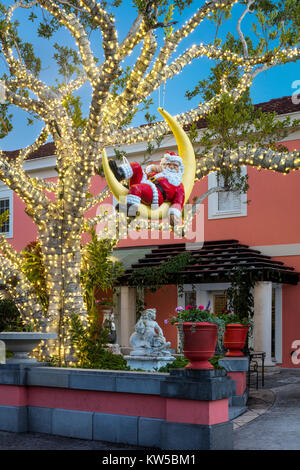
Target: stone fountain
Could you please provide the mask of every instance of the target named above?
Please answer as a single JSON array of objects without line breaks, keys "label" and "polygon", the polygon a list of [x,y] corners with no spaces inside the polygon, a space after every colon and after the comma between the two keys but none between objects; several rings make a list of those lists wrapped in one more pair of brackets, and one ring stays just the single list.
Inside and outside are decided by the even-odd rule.
[{"label": "stone fountain", "polygon": [[130,343],[133,349],[129,356],[124,356],[129,366],[133,369],[140,369],[150,371],[158,370],[160,368],[167,365],[168,363],[172,363],[175,359],[171,354],[170,349],[170,342],[167,342],[160,327],[156,321],[156,308],[151,308],[144,311],[136,325],[134,333],[130,336]]},{"label": "stone fountain", "polygon": [[13,358],[7,358],[6,361],[7,364],[37,364],[37,360],[28,356],[31,351],[37,347],[42,340],[57,339],[57,333],[25,332],[0,332],[0,341],[2,340],[5,344],[7,350],[11,351],[13,354]]}]

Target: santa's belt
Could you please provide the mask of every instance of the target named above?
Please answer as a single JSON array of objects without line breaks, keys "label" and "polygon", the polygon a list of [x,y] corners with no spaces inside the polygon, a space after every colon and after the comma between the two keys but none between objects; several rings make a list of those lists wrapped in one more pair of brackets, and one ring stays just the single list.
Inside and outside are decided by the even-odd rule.
[{"label": "santa's belt", "polygon": [[159,190],[162,194],[164,200],[166,199],[166,195],[165,191],[157,180],[150,178],[150,181],[156,185]]}]

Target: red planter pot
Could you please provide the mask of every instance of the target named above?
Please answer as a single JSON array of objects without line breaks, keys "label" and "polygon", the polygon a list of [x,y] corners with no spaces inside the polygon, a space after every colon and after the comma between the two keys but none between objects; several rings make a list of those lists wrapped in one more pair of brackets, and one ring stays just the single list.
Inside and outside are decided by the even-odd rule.
[{"label": "red planter pot", "polygon": [[213,367],[208,360],[214,356],[217,340],[217,336],[218,328],[216,324],[205,322],[197,323],[187,322],[182,323],[183,333],[183,353],[186,358],[190,360],[190,363],[185,367],[192,369],[213,369]]},{"label": "red planter pot", "polygon": [[225,326],[224,341],[224,345],[228,352],[224,355],[227,357],[239,357],[244,356],[241,350],[244,347],[248,331],[248,326],[240,324],[229,324]]}]

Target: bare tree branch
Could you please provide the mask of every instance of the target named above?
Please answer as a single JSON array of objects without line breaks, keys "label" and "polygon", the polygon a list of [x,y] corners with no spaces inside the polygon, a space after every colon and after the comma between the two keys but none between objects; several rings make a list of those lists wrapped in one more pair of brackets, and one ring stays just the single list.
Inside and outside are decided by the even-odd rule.
[{"label": "bare tree branch", "polygon": [[7,186],[18,194],[22,200],[26,203],[29,209],[35,207],[35,212],[38,218],[38,207],[48,207],[49,203],[49,199],[45,196],[43,192],[37,188],[31,183],[30,178],[21,168],[17,168],[6,160],[2,152],[2,157],[0,154],[0,178]]},{"label": "bare tree branch", "polygon": [[42,130],[39,136],[34,143],[25,148],[21,150],[20,151],[17,158],[16,157],[15,165],[19,167],[23,165],[24,160],[33,152],[46,142],[47,139],[49,134],[49,130],[47,124]]},{"label": "bare tree branch", "polygon": [[85,211],[89,210],[97,204],[103,202],[103,200],[104,200],[111,195],[110,189],[107,185],[98,195],[92,198],[88,199],[86,204]]},{"label": "bare tree branch", "polygon": [[156,51],[157,45],[156,39],[151,30],[145,38],[143,47],[141,53],[136,62],[128,78],[124,91],[115,99],[110,107],[115,111],[119,124],[122,119],[121,114],[124,118],[128,114],[128,110],[137,104],[141,98],[137,94],[138,86],[143,76],[147,70],[152,59]]},{"label": "bare tree branch", "polygon": [[79,21],[73,13],[68,14],[51,0],[39,0],[39,4],[60,21],[70,32],[76,41],[81,57],[83,66],[86,74],[89,78],[92,84],[94,83],[98,76],[98,70],[96,65],[94,59],[91,49],[89,40],[83,26]]},{"label": "bare tree branch", "polygon": [[249,13],[250,9],[253,4],[255,0],[249,0],[247,7],[239,19],[237,25],[237,31],[241,41],[243,45],[244,55],[244,59],[248,58],[248,46],[244,36],[241,29],[241,24],[246,15]]},{"label": "bare tree branch", "polygon": [[142,25],[143,20],[143,16],[140,12],[139,14],[131,26],[126,36],[122,42],[119,46],[119,54],[120,60],[123,60],[132,50],[144,37],[146,33],[146,29]]},{"label": "bare tree branch", "polygon": [[106,11],[102,8],[100,4],[93,0],[79,0],[80,4],[90,13],[93,19],[100,27],[103,33],[103,47],[106,60],[114,56],[117,52],[118,44],[118,40],[117,31],[114,25],[114,22],[112,18],[110,18]]}]

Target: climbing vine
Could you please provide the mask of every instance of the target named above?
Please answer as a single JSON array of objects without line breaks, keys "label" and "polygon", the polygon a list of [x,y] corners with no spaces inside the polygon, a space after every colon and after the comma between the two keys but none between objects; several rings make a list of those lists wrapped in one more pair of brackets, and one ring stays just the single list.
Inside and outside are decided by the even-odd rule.
[{"label": "climbing vine", "polygon": [[181,253],[156,266],[152,266],[135,269],[132,273],[130,279],[130,284],[135,286],[147,288],[152,292],[154,292],[162,286],[172,283],[178,284],[179,290],[181,293],[183,290],[183,285],[186,277],[183,272],[188,265],[196,262],[195,258],[192,258],[191,253],[187,252],[185,253]]}]

